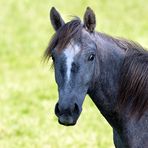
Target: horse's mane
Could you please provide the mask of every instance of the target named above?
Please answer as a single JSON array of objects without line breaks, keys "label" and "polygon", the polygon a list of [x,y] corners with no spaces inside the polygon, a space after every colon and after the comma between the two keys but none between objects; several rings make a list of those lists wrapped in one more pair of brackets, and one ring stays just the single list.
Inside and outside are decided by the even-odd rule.
[{"label": "horse's mane", "polygon": [[[136,114],[140,117],[148,107],[148,53],[142,46],[135,42],[120,38],[115,38],[111,36],[107,35],[103,33],[98,33],[99,37],[100,35],[104,40],[108,40],[114,43],[119,47],[124,50],[125,50],[126,54],[124,61],[121,68],[120,84],[120,89],[118,97],[118,107],[120,111],[127,107],[129,108],[129,113],[132,115]],[[83,27],[79,18],[77,18],[67,23],[58,30],[53,36],[44,54],[44,58],[47,59],[51,58],[52,51],[55,47],[59,52],[66,47],[67,44],[69,44],[70,40],[75,37],[79,38]]]},{"label": "horse's mane", "polygon": [[120,110],[121,111],[128,106],[130,115],[135,115],[136,113],[139,118],[148,108],[148,52],[143,50],[144,49],[135,48],[135,46],[129,46],[132,47],[127,50],[125,58],[123,64],[121,68],[121,72],[120,83],[121,83],[120,90],[118,98],[119,99],[118,106]]}]

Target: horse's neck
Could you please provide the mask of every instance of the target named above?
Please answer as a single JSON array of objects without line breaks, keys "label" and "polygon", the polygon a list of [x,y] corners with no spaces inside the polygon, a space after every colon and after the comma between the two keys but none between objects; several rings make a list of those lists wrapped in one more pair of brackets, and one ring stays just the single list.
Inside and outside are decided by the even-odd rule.
[{"label": "horse's neck", "polygon": [[121,69],[122,64],[125,54],[123,50],[124,49],[121,49],[113,42],[103,39],[99,36],[95,40],[97,44],[99,52],[99,59],[100,73],[96,80],[96,81],[95,85],[93,89],[90,89],[89,94],[92,99],[98,108],[105,117],[109,122],[111,124],[113,124],[114,121],[112,121],[112,116],[114,116],[117,99],[117,98],[119,87],[120,67]]}]

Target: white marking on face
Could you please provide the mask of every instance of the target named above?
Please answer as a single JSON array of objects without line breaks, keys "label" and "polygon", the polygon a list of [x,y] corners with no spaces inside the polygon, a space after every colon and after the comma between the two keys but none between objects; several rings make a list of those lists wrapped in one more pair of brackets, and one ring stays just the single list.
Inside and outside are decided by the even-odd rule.
[{"label": "white marking on face", "polygon": [[80,47],[77,45],[73,45],[73,43],[71,43],[71,45],[70,43],[64,51],[65,57],[66,55],[66,59],[67,73],[67,81],[69,81],[71,72],[71,68],[74,58],[80,51]]}]

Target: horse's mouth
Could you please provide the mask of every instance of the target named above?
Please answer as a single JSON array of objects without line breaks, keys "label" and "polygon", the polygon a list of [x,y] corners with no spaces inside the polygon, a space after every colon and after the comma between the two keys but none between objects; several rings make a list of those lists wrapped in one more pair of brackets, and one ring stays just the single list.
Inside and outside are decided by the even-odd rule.
[{"label": "horse's mouth", "polygon": [[63,125],[66,126],[72,126],[76,124],[76,122],[72,116],[66,115],[62,114],[64,115],[59,116],[58,118],[58,122]]}]

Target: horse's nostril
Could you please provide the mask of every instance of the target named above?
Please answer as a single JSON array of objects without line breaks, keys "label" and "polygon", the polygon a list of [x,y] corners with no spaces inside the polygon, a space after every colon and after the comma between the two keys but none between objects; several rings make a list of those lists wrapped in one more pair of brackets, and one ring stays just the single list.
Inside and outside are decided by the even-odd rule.
[{"label": "horse's nostril", "polygon": [[77,104],[75,102],[74,107],[74,113],[79,114],[79,108]]},{"label": "horse's nostril", "polygon": [[55,107],[55,113],[58,117],[60,115],[59,104],[58,102]]}]

